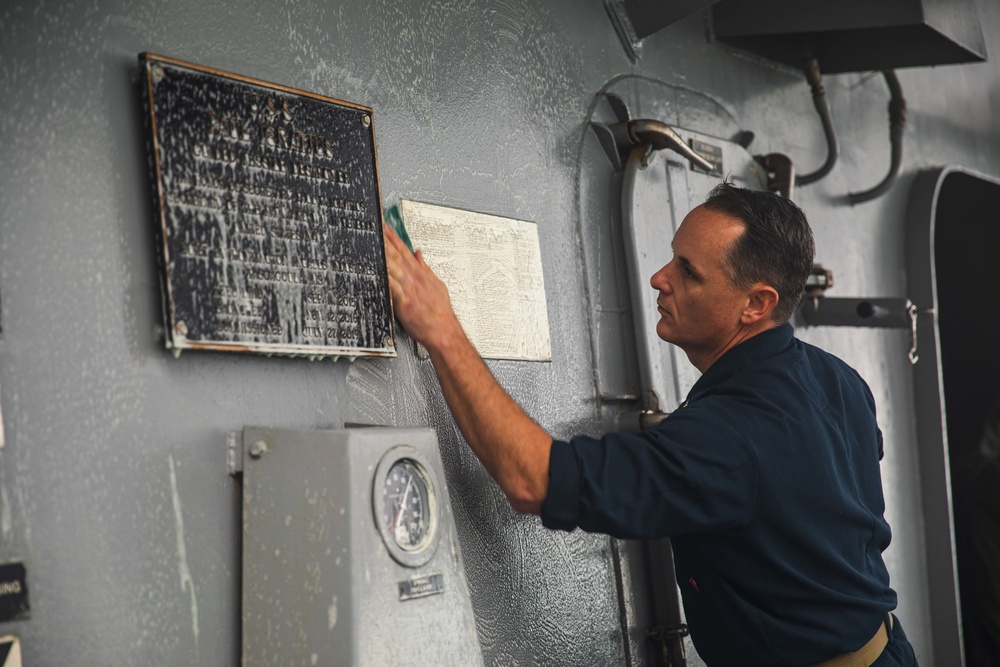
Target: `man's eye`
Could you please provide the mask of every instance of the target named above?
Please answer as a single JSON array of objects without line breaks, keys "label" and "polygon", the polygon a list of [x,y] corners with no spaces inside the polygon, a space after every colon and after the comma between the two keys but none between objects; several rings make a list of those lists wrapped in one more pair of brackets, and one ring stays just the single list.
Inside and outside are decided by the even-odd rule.
[{"label": "man's eye", "polygon": [[686,276],[690,278],[695,278],[696,274],[687,266],[683,266],[683,271]]}]

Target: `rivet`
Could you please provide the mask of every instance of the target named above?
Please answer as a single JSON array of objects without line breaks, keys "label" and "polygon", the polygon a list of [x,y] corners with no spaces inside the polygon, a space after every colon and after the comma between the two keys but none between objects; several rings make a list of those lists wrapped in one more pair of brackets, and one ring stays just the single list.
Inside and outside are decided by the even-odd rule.
[{"label": "rivet", "polygon": [[164,71],[161,66],[157,65],[152,68],[153,81],[157,83],[162,79],[164,75]]},{"label": "rivet", "polygon": [[182,336],[186,336],[188,332],[188,329],[184,321],[178,321],[174,327],[174,331],[178,334]]},{"label": "rivet", "polygon": [[366,115],[362,116],[362,125],[366,128],[370,127],[371,123],[371,118],[370,116],[366,114]]},{"label": "rivet", "polygon": [[267,444],[263,441],[256,441],[250,445],[249,451],[249,455],[254,459],[260,459],[267,451]]}]

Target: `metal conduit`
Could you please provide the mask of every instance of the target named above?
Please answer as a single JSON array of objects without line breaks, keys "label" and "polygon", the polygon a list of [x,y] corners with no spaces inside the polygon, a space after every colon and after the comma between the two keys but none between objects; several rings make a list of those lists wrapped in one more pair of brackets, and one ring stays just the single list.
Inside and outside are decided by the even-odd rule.
[{"label": "metal conduit", "polygon": [[848,195],[849,202],[853,205],[879,197],[889,189],[898,174],[902,159],[903,134],[906,120],[906,104],[898,78],[894,70],[884,70],[882,73],[889,88],[891,97],[888,107],[890,122],[891,161],[889,171],[883,180],[877,185],[869,190],[858,193],[852,193]]},{"label": "metal conduit", "polygon": [[813,172],[796,176],[796,185],[805,185],[813,183],[825,177],[833,168],[838,158],[839,152],[838,142],[833,125],[829,103],[826,97],[818,62],[816,58],[811,58],[804,64],[804,72],[812,90],[814,104],[821,120],[828,149],[827,159],[819,169]]}]

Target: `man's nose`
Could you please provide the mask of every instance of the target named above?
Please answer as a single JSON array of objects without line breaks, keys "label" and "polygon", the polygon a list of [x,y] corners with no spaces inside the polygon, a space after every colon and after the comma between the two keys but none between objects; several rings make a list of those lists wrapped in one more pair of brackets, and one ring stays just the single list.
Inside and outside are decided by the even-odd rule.
[{"label": "man's nose", "polygon": [[669,265],[665,265],[658,271],[653,274],[650,279],[650,286],[654,289],[663,292],[671,292],[669,283],[667,279],[667,270]]}]

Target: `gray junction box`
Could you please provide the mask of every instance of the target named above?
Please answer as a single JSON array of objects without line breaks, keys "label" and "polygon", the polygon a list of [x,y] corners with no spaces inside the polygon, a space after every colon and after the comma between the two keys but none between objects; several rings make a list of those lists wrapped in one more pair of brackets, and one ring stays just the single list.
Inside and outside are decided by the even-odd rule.
[{"label": "gray junction box", "polygon": [[245,667],[339,665],[475,666],[483,664],[476,627],[435,432],[428,428],[364,428],[312,431],[244,427],[243,434],[243,570],[242,607],[243,663]]}]

